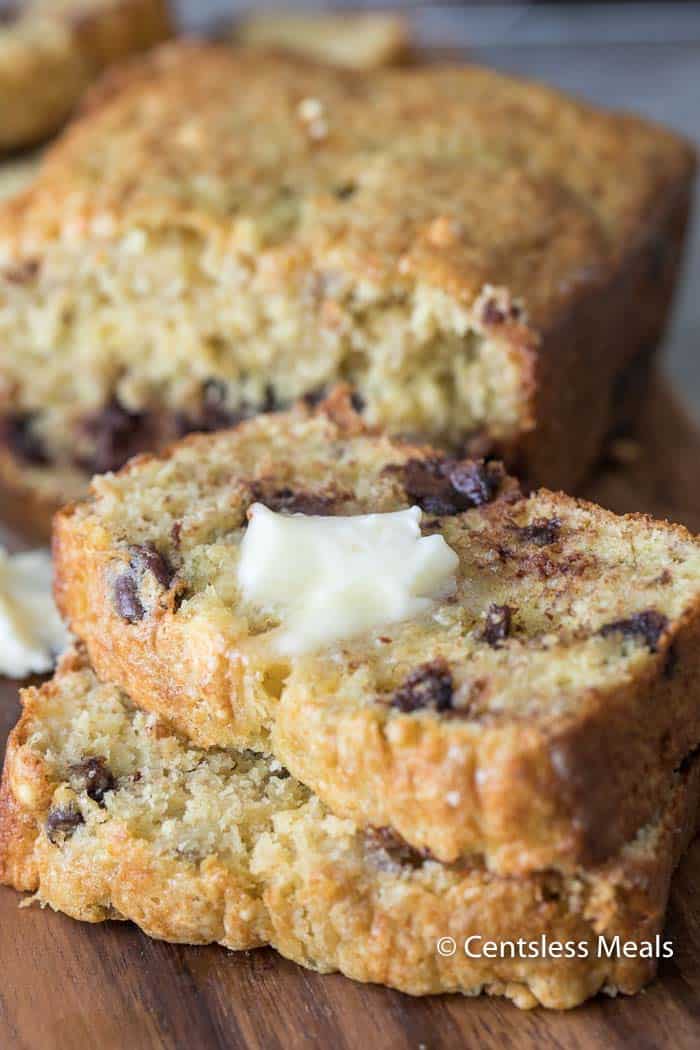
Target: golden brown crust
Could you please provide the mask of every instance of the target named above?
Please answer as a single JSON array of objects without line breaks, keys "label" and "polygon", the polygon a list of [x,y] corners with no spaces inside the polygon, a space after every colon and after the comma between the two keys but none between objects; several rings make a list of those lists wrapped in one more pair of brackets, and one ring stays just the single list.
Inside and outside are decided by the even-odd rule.
[{"label": "golden brown crust", "polygon": [[[335,820],[314,797],[278,805],[267,830],[258,829],[256,844],[243,865],[232,866],[223,840],[208,838],[206,850],[176,848],[177,838],[165,844],[147,830],[152,771],[144,768],[145,788],[139,795],[127,765],[101,809],[66,783],[75,755],[67,748],[65,730],[49,756],[42,738],[52,738],[52,718],[70,724],[71,713],[80,714],[81,733],[111,748],[102,720],[107,701],[113,731],[128,748],[128,733],[145,734],[132,724],[128,706],[121,713],[113,691],[98,685],[75,657],[50,684],[25,694],[23,715],[9,742],[0,807],[2,881],[35,892],[39,900],[82,920],[131,919],[153,937],[198,943],[215,940],[233,949],[269,942],[290,959],[323,971],[337,969],[358,980],[380,982],[414,994],[454,991],[508,995],[520,1006],[572,1007],[602,989],[634,993],[654,975],[655,958],[606,957],[599,951],[598,936],[642,943],[662,931],[671,874],[697,822],[698,771],[696,762],[677,780],[661,818],[606,865],[562,877],[547,873],[516,879],[493,876],[478,866],[450,867],[396,853],[390,838],[366,838],[348,822]],[[583,942],[588,956],[573,958],[469,958],[461,949],[466,937],[483,938],[469,943],[477,949],[486,941]],[[50,842],[45,829],[48,809],[68,789],[85,819],[71,835]],[[167,749],[172,780],[181,753],[192,771],[221,760],[187,747],[160,728],[158,744]],[[213,808],[221,818],[236,801],[233,779]],[[437,940],[452,937],[458,947],[453,956],[439,954]],[[139,753],[146,766],[157,767],[156,744]],[[245,806],[237,812],[241,828],[252,814]]]},{"label": "golden brown crust", "polygon": [[[362,201],[360,184],[344,222],[344,262],[381,279],[408,285],[422,277],[464,300],[474,299],[486,284],[506,287],[512,295],[524,297],[532,324],[541,331],[567,313],[574,294],[605,280],[605,266],[622,259],[647,233],[667,191],[687,185],[694,165],[692,148],[675,135],[636,118],[602,113],[533,83],[509,79],[478,66],[387,71],[362,79],[272,56],[232,54],[225,48],[181,43],[166,47],[117,74],[110,90],[99,91],[84,117],[49,155],[38,184],[18,219],[16,234],[21,237],[21,221],[44,222],[47,232],[70,222],[61,204],[88,223],[93,215],[107,211],[121,231],[131,228],[157,196],[161,206],[153,221],[187,222],[211,232],[225,215],[229,195],[223,182],[205,196],[198,188],[185,143],[172,136],[155,141],[153,117],[147,121],[145,106],[157,107],[157,122],[199,108],[198,143],[246,196],[252,215],[268,202],[256,199],[263,158],[249,148],[258,128],[230,106],[231,97],[247,90],[251,106],[262,106],[276,136],[284,136],[291,155],[266,177],[273,182],[296,172],[307,194],[332,159],[331,174],[362,153],[357,121],[371,103],[376,136],[387,145],[398,136],[427,179],[410,190],[418,195],[415,218],[407,211],[398,224],[389,221],[396,203],[381,196],[384,181]],[[450,128],[456,135],[461,120],[459,148],[473,152],[474,168],[447,169],[441,180],[427,162],[426,139]],[[295,107],[305,99],[321,100],[331,124],[321,143],[323,170],[309,148],[308,133]],[[524,240],[535,216],[514,211],[514,201],[526,193],[549,238],[525,253],[513,250]],[[459,222],[468,227],[458,235],[434,209],[447,201],[445,181]],[[500,172],[482,170],[479,150],[489,146],[499,151]],[[601,178],[601,166],[625,165],[626,183]],[[162,196],[162,171],[177,173],[179,193]],[[108,153],[112,164],[96,178],[95,150]],[[110,147],[116,131],[131,143],[131,151]],[[517,167],[517,153],[527,147],[529,176]],[[521,123],[503,122],[517,101]],[[543,136],[536,123],[545,117],[552,122]],[[593,270],[593,278],[579,274],[584,259]],[[272,80],[279,86],[274,95],[261,89]],[[224,135],[231,122],[236,123],[237,139]],[[11,216],[6,214],[5,236],[13,233]],[[135,170],[143,175],[138,187],[132,182]]]},{"label": "golden brown crust", "polygon": [[[301,420],[296,415],[260,418],[227,435],[190,438],[163,458],[141,457],[114,478],[97,482],[94,500],[59,513],[54,534],[57,600],[73,629],[86,642],[97,674],[124,687],[138,704],[162,714],[202,746],[238,746],[270,750],[335,811],[363,825],[392,826],[410,843],[447,861],[468,853],[484,853],[494,871],[515,872],[599,862],[610,856],[652,816],[679,763],[700,741],[696,684],[700,668],[700,596],[697,585],[698,544],[683,528],[657,524],[641,515],[618,518],[582,501],[543,491],[525,500],[508,495],[479,508],[432,522],[461,556],[459,600],[429,623],[415,622],[286,664],[241,630],[241,610],[231,586],[240,527],[258,468],[270,486],[324,493],[323,472],[328,463],[340,491],[353,490],[347,463],[362,462],[359,484],[364,495],[344,513],[397,508],[411,501],[401,486],[402,464],[429,454],[357,431],[354,435],[321,415]],[[126,622],[115,602],[115,579],[128,566],[132,545],[152,541],[179,574],[168,591],[144,592],[144,616],[137,622]],[[391,696],[409,673],[438,655],[448,661],[462,710],[399,712]],[[663,631],[648,645],[604,634],[607,624],[636,618],[650,608],[665,618]],[[495,648],[483,640],[483,610],[507,603],[521,628]],[[517,536],[542,520],[555,521],[553,542],[541,547]],[[192,578],[188,543],[205,566],[224,558],[219,575]],[[187,465],[187,491],[178,483],[179,463]]]}]

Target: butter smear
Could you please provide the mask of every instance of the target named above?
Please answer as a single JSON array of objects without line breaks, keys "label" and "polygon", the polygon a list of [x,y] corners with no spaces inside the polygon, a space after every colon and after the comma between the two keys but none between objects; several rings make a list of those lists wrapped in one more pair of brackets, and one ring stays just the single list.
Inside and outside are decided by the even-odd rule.
[{"label": "butter smear", "polygon": [[69,635],[59,616],[52,595],[52,563],[48,551],[39,550],[10,556],[0,547],[0,674],[15,678],[22,678],[32,673],[43,673],[52,669],[56,658],[68,645]]},{"label": "butter smear", "polygon": [[421,510],[417,507],[395,512],[353,516],[316,516],[279,514],[257,502],[249,510],[249,523],[241,547],[237,579],[244,600],[281,620],[275,640],[280,651],[291,655],[311,651],[429,612],[436,601],[455,593],[458,556],[440,535],[421,536]]}]

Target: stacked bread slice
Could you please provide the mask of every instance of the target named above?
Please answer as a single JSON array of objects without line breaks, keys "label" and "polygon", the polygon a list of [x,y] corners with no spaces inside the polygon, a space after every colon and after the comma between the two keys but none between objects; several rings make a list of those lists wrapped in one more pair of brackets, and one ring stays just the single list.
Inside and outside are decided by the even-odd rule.
[{"label": "stacked bread slice", "polygon": [[[504,993],[521,1006],[571,1007],[599,990],[635,992],[655,971],[672,872],[696,825],[698,810],[700,546],[685,530],[638,516],[620,518],[587,503],[543,490],[525,495],[497,463],[459,459],[389,438],[365,425],[342,390],[318,407],[256,417],[232,430],[187,438],[159,456],[140,456],[119,473],[95,479],[90,497],[58,515],[54,537],[58,600],[81,644],[44,688],[25,692],[24,713],[8,745],[0,809],[1,879],[82,920],[131,919],[153,937],[242,948],[268,943],[302,964],[421,994],[445,991]],[[441,537],[458,558],[454,588],[420,614],[301,653],[279,650],[279,618],[242,593],[237,569],[253,503],[283,514],[343,518],[420,508],[422,535]]]}]

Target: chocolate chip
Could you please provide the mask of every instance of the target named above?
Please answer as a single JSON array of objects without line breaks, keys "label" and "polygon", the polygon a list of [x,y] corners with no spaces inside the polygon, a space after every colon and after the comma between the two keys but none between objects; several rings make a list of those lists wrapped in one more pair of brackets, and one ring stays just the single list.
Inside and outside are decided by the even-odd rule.
[{"label": "chocolate chip", "polygon": [[636,614],[630,618],[612,622],[603,626],[599,632],[601,636],[606,637],[612,634],[619,633],[625,637],[638,638],[644,641],[651,652],[656,652],[658,647],[658,641],[668,625],[667,617],[658,611],[651,609]]},{"label": "chocolate chip", "polygon": [[405,713],[409,713],[426,708],[431,708],[437,711],[444,711],[452,708],[453,690],[453,682],[451,673],[445,660],[437,659],[421,666],[409,674],[405,681],[395,692],[391,701],[391,706]]},{"label": "chocolate chip", "polygon": [[158,551],[152,541],[139,545],[135,545],[130,548],[131,556],[131,566],[141,577],[145,571],[150,571],[163,588],[168,589],[176,572],[164,554]]},{"label": "chocolate chip", "polygon": [[419,850],[409,845],[394,829],[385,826],[381,827],[369,826],[365,832],[365,840],[371,851],[384,851],[394,863],[417,868],[426,860],[432,859],[432,855],[429,850]]},{"label": "chocolate chip", "polygon": [[27,259],[4,269],[1,274],[5,281],[12,284],[23,285],[28,283],[37,277],[40,269],[40,264],[38,260],[34,259]]},{"label": "chocolate chip", "polygon": [[499,648],[502,642],[508,638],[511,630],[512,622],[512,608],[507,605],[500,605],[492,604],[487,611],[484,630],[481,637],[493,648]]},{"label": "chocolate chip", "polygon": [[457,514],[460,508],[459,495],[451,484],[443,469],[444,461],[436,460],[415,460],[407,461],[404,468],[404,486],[408,497],[426,512],[440,516]]},{"label": "chocolate chip", "polygon": [[175,571],[166,556],[157,550],[153,542],[149,541],[143,544],[131,546],[129,567],[116,578],[114,585],[114,595],[116,608],[122,618],[132,623],[142,620],[145,614],[145,609],[139,595],[139,589],[144,573],[150,572],[161,586],[166,590],[171,586]]},{"label": "chocolate chip", "polygon": [[502,468],[497,464],[488,464],[482,461],[467,461],[458,463],[450,470],[449,477],[452,487],[469,501],[469,506],[478,507],[491,501],[498,490],[503,474]]},{"label": "chocolate chip", "polygon": [[238,425],[239,423],[256,415],[273,411],[281,407],[270,384],[266,387],[263,401],[256,405],[244,401],[234,410],[227,406],[227,385],[222,379],[212,377],[206,380],[202,387],[200,411],[194,416],[179,414],[176,418],[176,428],[180,436],[195,432],[211,433]]},{"label": "chocolate chip", "polygon": [[320,404],[324,399],[327,396],[328,390],[327,386],[323,385],[305,393],[302,397],[303,402],[310,408],[314,408]]},{"label": "chocolate chip", "polygon": [[115,779],[104,758],[99,756],[91,757],[71,766],[71,772],[78,780],[90,798],[99,803],[103,801],[105,794],[115,788]]},{"label": "chocolate chip", "polygon": [[515,532],[522,541],[532,543],[540,547],[548,546],[557,542],[560,536],[561,526],[561,521],[555,517],[550,519],[541,518],[526,526],[515,528]]},{"label": "chocolate chip", "polygon": [[142,620],[145,615],[145,610],[138,593],[138,586],[137,581],[132,572],[128,570],[116,578],[114,585],[114,596],[115,604],[118,614],[125,620],[132,623]]},{"label": "chocolate chip", "polygon": [[362,395],[354,389],[350,395],[350,400],[353,410],[358,414],[362,414],[366,406],[366,402]]},{"label": "chocolate chip", "polygon": [[484,305],[482,311],[482,322],[488,325],[495,325],[502,324],[506,319],[506,313],[499,305],[497,301],[493,299],[488,299]]},{"label": "chocolate chip", "polygon": [[83,432],[95,443],[92,455],[79,457],[78,465],[93,473],[102,473],[119,470],[129,458],[148,447],[153,431],[153,421],[148,413],[128,411],[115,397],[100,410],[82,421]]},{"label": "chocolate chip", "polygon": [[408,497],[428,513],[440,516],[453,515],[468,509],[481,506],[493,499],[499,488],[504,475],[503,469],[500,464],[469,460],[460,462],[454,460],[433,458],[424,460],[415,459],[408,461],[403,468],[405,489]]},{"label": "chocolate chip", "polygon": [[519,318],[521,314],[521,308],[516,304],[501,304],[497,299],[489,299],[485,303],[482,309],[481,318],[483,323],[487,325],[499,325],[504,323],[508,319],[515,320]]},{"label": "chocolate chip", "polygon": [[340,184],[334,188],[334,195],[340,200],[346,200],[353,196],[357,189],[356,183],[349,180]]},{"label": "chocolate chip", "polygon": [[60,840],[61,836],[65,839],[70,837],[78,826],[85,822],[79,809],[72,804],[51,809],[48,814],[46,824],[47,836],[54,845]]},{"label": "chocolate chip", "polygon": [[0,424],[0,438],[8,447],[16,458],[28,464],[35,465],[46,465],[49,461],[49,457],[43,441],[34,428],[36,416],[31,413],[16,413],[3,418]]},{"label": "chocolate chip", "polygon": [[214,432],[218,430],[233,426],[245,418],[246,412],[242,411],[233,412],[226,406],[227,394],[227,388],[225,383],[219,379],[211,378],[203,384],[201,410],[196,429],[205,432]]},{"label": "chocolate chip", "polygon": [[254,483],[251,487],[254,502],[260,502],[270,509],[280,513],[314,515],[324,516],[332,515],[337,504],[337,500],[330,496],[306,491],[295,491],[289,488],[281,488],[269,490],[262,484]]}]

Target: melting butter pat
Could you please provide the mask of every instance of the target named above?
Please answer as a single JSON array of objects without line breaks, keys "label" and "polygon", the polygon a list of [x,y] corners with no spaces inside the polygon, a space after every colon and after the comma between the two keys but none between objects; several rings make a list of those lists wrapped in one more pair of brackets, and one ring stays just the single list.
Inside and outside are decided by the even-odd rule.
[{"label": "melting butter pat", "polygon": [[275,639],[280,651],[291,654],[306,652],[429,612],[435,601],[455,592],[458,557],[441,535],[421,536],[421,510],[417,507],[390,513],[331,517],[279,514],[256,502],[249,510],[249,524],[241,546],[237,580],[244,600],[281,620]]},{"label": "melting butter pat", "polygon": [[52,597],[52,563],[48,551],[35,551],[10,556],[0,547],[0,674],[15,678],[22,678],[32,673],[44,673],[52,668],[57,655],[67,647],[70,637],[60,618]]}]

